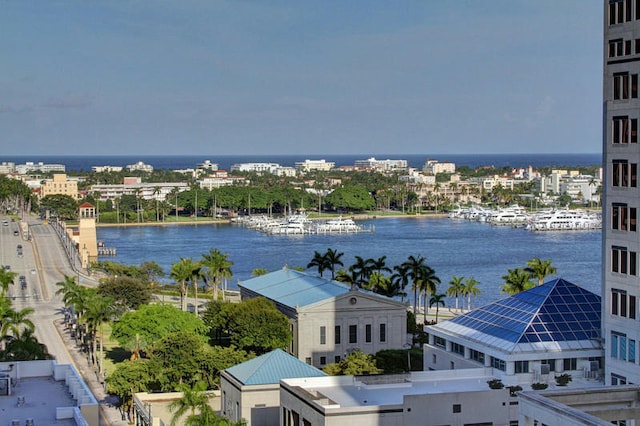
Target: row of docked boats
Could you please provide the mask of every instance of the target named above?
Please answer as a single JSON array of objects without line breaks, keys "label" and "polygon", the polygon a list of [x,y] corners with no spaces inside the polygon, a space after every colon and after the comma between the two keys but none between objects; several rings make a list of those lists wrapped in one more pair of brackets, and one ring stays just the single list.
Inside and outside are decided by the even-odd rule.
[{"label": "row of docked boats", "polygon": [[281,218],[277,218],[261,215],[239,217],[232,221],[246,227],[260,231],[270,235],[293,235],[316,234],[343,234],[367,232],[373,232],[373,228],[368,228],[362,225],[356,223],[353,219],[339,217],[334,219],[324,220],[311,220],[304,214],[293,214]]},{"label": "row of docked boats", "polygon": [[487,223],[493,225],[505,225],[515,227],[523,227],[532,231],[553,231],[602,229],[602,216],[600,212],[591,212],[579,209],[549,209],[531,213],[519,205],[514,205],[505,208],[497,209],[492,209],[476,206],[455,209],[449,212],[449,219],[463,219]]}]

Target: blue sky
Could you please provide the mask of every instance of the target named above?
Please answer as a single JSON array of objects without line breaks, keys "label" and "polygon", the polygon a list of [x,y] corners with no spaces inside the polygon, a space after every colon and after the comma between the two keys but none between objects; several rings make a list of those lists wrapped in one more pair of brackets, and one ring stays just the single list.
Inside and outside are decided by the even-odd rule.
[{"label": "blue sky", "polygon": [[371,0],[275,1],[160,0],[156,1],[33,1],[5,0],[0,3],[0,155],[55,154],[366,154],[513,153],[593,153],[601,151],[602,81],[602,0],[461,0],[384,2]]}]

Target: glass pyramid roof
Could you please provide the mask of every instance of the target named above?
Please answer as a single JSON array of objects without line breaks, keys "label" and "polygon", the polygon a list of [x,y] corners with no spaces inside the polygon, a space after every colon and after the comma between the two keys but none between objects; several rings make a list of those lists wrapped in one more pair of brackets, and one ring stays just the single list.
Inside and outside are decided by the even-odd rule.
[{"label": "glass pyramid roof", "polygon": [[558,342],[597,339],[601,325],[601,297],[562,279],[555,279],[544,284],[502,300],[492,303],[450,320],[449,323],[461,325],[482,333],[516,344],[521,343]]}]

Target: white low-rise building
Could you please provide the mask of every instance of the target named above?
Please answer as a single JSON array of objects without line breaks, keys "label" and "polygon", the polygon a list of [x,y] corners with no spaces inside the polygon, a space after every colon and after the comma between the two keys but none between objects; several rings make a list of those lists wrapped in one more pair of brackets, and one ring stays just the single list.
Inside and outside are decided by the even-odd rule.
[{"label": "white low-rise building", "polygon": [[274,302],[277,308],[289,318],[293,334],[293,339],[289,352],[306,363],[322,368],[328,364],[339,361],[353,351],[359,350],[370,355],[384,349],[402,349],[407,343],[407,329],[406,324],[407,306],[399,301],[367,291],[357,289],[340,282],[286,268],[283,269],[244,281],[238,283],[242,298],[264,297]]},{"label": "white low-rise building", "polygon": [[329,171],[335,167],[335,162],[328,162],[324,159],[316,160],[311,160],[307,159],[302,162],[295,162],[295,168],[301,172],[316,171]]},{"label": "white low-rise building", "polygon": [[153,166],[146,164],[141,161],[139,161],[134,164],[126,166],[126,170],[131,171],[141,171],[149,173],[153,172],[154,169]]},{"label": "white low-rise building", "polygon": [[46,164],[42,162],[27,162],[24,164],[20,164],[15,166],[15,170],[17,174],[23,175],[38,171],[46,174],[47,173],[59,172],[64,173],[66,170],[65,165],[61,164]]}]

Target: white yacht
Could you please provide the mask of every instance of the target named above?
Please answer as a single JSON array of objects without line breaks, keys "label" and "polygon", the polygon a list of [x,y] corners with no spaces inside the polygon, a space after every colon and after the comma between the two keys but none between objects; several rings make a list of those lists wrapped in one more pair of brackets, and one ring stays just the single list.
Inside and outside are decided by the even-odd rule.
[{"label": "white yacht", "polygon": [[532,217],[528,229],[532,231],[553,231],[576,230],[587,230],[600,229],[602,226],[602,219],[601,214],[588,212],[581,210],[546,210],[538,213]]}]

